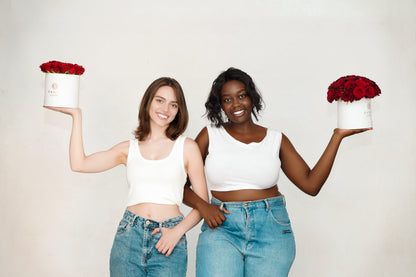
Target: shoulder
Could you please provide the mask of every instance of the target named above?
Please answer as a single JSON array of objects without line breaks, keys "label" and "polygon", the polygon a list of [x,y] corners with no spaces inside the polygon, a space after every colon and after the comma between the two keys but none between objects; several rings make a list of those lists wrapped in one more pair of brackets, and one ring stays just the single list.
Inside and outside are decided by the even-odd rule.
[{"label": "shoulder", "polygon": [[281,133],[281,143],[280,150],[281,154],[282,152],[284,153],[288,151],[292,151],[294,150],[294,146],[293,145],[287,136],[283,133]]},{"label": "shoulder", "polygon": [[193,161],[194,161],[197,159],[201,159],[201,153],[198,145],[193,139],[186,137],[184,143],[184,158],[185,164],[188,164],[188,162]]},{"label": "shoulder", "polygon": [[124,141],[117,144],[110,149],[111,150],[118,152],[121,154],[125,154],[127,155],[128,153],[131,141],[136,141],[134,140],[126,140],[128,141]]},{"label": "shoulder", "polygon": [[187,151],[192,151],[199,148],[198,147],[198,146],[196,142],[192,139],[188,137],[185,137],[184,140],[184,150]]}]

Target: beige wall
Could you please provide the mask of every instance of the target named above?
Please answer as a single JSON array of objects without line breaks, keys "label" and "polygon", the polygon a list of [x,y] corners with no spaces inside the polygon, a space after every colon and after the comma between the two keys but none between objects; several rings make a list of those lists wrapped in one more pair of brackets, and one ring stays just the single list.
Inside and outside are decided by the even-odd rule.
[{"label": "beige wall", "polygon": [[[317,1],[189,1],[44,1],[2,0],[0,4],[0,219],[0,276],[108,276],[108,261],[115,229],[124,209],[127,190],[125,170],[122,166],[101,174],[71,173],[68,162],[68,145],[71,122],[69,117],[42,108],[44,76],[37,67],[42,63],[53,59],[83,64],[87,71],[81,78],[80,104],[83,110],[85,146],[88,153],[109,148],[117,142],[129,139],[136,124],[139,99],[150,82],[163,75],[175,77],[183,85],[192,117],[186,134],[193,138],[206,122],[201,116],[204,112],[203,104],[211,83],[217,74],[231,65],[246,71],[254,78],[267,103],[260,124],[283,131],[311,166],[317,161],[329,139],[336,120],[336,105],[325,102],[326,89],[330,82],[345,74],[364,75],[378,82],[383,94],[373,101],[374,131],[346,139],[341,146],[332,174],[318,197],[312,198],[299,191],[282,175],[279,186],[286,196],[297,243],[297,255],[290,276],[414,276],[416,215],[415,107],[416,66],[416,2],[412,0],[388,1],[367,0]],[[189,232],[189,276],[194,276],[195,250],[199,226]]]}]

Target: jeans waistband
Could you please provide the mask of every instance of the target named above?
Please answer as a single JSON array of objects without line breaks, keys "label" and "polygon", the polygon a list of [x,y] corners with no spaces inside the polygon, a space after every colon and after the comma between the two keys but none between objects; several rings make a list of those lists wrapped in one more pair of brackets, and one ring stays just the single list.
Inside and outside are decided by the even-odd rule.
[{"label": "jeans waistband", "polygon": [[211,198],[211,203],[217,205],[221,207],[234,208],[248,207],[255,208],[265,208],[267,209],[274,206],[285,205],[286,205],[285,199],[283,195],[280,196],[258,200],[253,201],[233,202],[223,202],[219,200],[214,197]]},{"label": "jeans waistband", "polygon": [[123,218],[129,222],[132,226],[134,225],[138,225],[150,227],[159,228],[163,227],[170,228],[175,226],[180,222],[183,220],[184,216],[182,215],[175,217],[169,219],[161,222],[156,221],[151,219],[147,219],[139,216],[133,213],[126,209],[124,213]]}]

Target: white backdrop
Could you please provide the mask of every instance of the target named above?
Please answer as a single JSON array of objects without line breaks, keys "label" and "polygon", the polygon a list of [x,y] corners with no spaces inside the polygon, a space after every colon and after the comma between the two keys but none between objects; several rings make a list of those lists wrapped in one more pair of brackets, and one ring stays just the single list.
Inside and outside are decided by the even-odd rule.
[{"label": "white backdrop", "polygon": [[[416,194],[415,128],[416,46],[416,2],[412,0],[344,0],[192,1],[124,1],[0,0],[0,152],[0,218],[0,276],[108,276],[108,261],[115,229],[124,209],[127,191],[125,168],[121,166],[101,174],[82,174],[69,171],[68,146],[71,123],[69,116],[42,109],[44,76],[38,67],[43,62],[57,60],[82,64],[87,70],[81,78],[80,104],[83,110],[85,148],[87,153],[106,149],[121,141],[130,139],[136,126],[139,101],[146,87],[159,76],[175,77],[184,88],[191,116],[187,136],[194,137],[205,124],[203,105],[212,82],[221,71],[231,66],[241,68],[252,76],[264,96],[266,107],[259,124],[283,131],[308,163],[313,166],[326,146],[336,122],[336,105],[326,102],[326,88],[338,77],[349,74],[364,75],[376,81],[382,89],[382,95],[373,101],[374,130],[345,140],[342,144],[332,173],[320,194],[314,198],[303,194],[282,175],[278,186],[286,197],[297,243],[297,255],[290,276],[415,276],[416,244],[415,234]],[[199,225],[188,233],[189,258],[188,276],[194,276],[196,242],[199,232]]]}]

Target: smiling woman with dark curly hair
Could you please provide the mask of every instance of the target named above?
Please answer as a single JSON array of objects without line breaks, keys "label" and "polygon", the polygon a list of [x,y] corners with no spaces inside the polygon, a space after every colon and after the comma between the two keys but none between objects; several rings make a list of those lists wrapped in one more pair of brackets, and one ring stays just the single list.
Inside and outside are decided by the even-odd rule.
[{"label": "smiling woman with dark curly hair", "polygon": [[295,256],[295,242],[284,198],[277,186],[280,168],[293,183],[304,192],[314,196],[318,194],[330,173],[339,146],[343,138],[369,129],[344,130],[335,129],[327,147],[316,165],[311,169],[295,149],[287,137],[281,132],[263,127],[253,122],[252,115],[257,119],[258,112],[262,110],[262,99],[249,75],[237,68],[230,68],[218,76],[214,82],[206,103],[207,117],[213,124],[203,128],[196,139],[205,162],[205,172],[212,195],[211,204],[206,203],[192,192],[188,186],[185,190],[184,200],[187,204],[198,209],[205,220],[198,242],[197,251],[197,277],[234,276],[287,276]]}]

